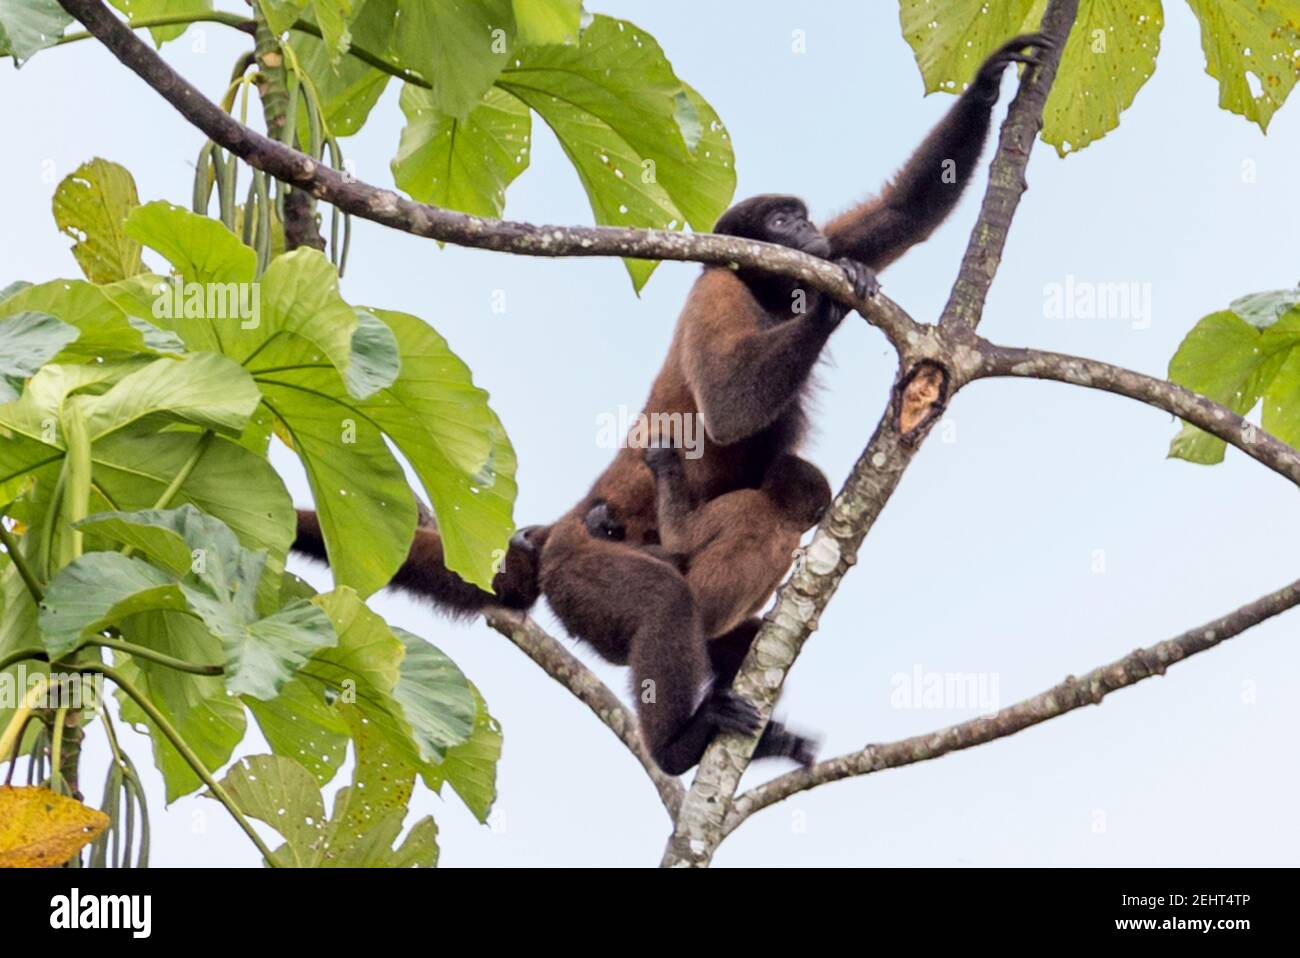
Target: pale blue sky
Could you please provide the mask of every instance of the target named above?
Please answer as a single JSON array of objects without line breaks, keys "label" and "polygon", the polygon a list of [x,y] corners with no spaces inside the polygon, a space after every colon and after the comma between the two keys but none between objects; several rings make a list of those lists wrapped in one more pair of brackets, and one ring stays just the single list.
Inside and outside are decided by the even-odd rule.
[{"label": "pale blue sky", "polygon": [[[1235,452],[1214,469],[1164,459],[1175,426],[1166,415],[1117,398],[1048,383],[981,382],[962,394],[911,468],[790,677],[779,713],[824,735],[826,756],[962,721],[972,710],[892,708],[892,676],[914,670],[980,673],[995,680],[1001,706],[1227,611],[1300,575],[1293,555],[1300,528],[1295,489]],[[954,757],[821,788],[759,814],[721,846],[718,865],[1285,865],[1300,857],[1294,806],[1300,771],[1292,734],[1300,722],[1300,646],[1294,612],[1091,708]],[[1156,72],[1114,133],[1066,162],[1040,144],[982,330],[994,340],[1087,354],[1158,375],[1191,324],[1241,294],[1300,281],[1300,104],[1283,108],[1268,134],[1219,109],[1189,8],[1172,0]],[[641,404],[697,266],[665,264],[637,300],[618,261],[542,261],[450,248],[358,223],[344,293],[350,300],[418,313],[445,335],[487,389],[520,454],[518,521],[546,522],[569,507],[610,458],[595,442],[598,415]],[[677,70],[718,109],[736,145],[740,197],[765,190],[801,193],[820,218],[879,187],[952,100],[927,97],[897,23],[896,4],[605,0],[592,9],[629,18],[658,38]],[[669,824],[639,766],[588,712],[494,631],[445,623],[418,604],[386,595],[373,603],[390,621],[427,637],[451,654],[483,691],[506,732],[497,829],[479,827],[458,802],[419,795],[415,810],[438,818],[444,865],[644,865],[658,862]],[[0,283],[74,275],[75,265],[48,212],[53,182],[96,154],[129,166],[144,198],[187,202],[199,136],[101,49],[88,44],[42,53],[20,72],[0,69],[0,115],[10,135],[0,159],[4,220]],[[817,397],[817,428],[807,452],[838,486],[875,425],[892,375],[891,353],[880,335],[852,316],[834,338]],[[156,864],[254,864],[256,853],[216,803],[191,796],[164,810],[144,739],[127,735],[153,796]],[[921,321],[934,318],[947,298],[984,178],[949,223],[882,278],[887,292]],[[536,222],[590,222],[585,196],[552,136],[537,122],[531,168],[509,191],[508,216]],[[1143,330],[1124,320],[1043,319],[1044,289],[1070,275],[1081,281],[1150,283],[1153,321]],[[211,95],[222,89],[243,38],[214,25],[197,53],[189,36],[164,48],[167,57]],[[393,88],[349,150],[361,178],[386,186],[401,123]],[[96,797],[105,755],[93,734],[85,779]],[[306,485],[296,468],[286,470],[296,501],[307,502]],[[749,785],[785,767],[763,763],[746,778]],[[807,53],[791,53],[792,30],[806,31]],[[622,694],[625,676],[602,665],[599,672]],[[505,291],[507,312],[492,312],[493,290]],[[1242,182],[1248,160],[1258,180]]]}]

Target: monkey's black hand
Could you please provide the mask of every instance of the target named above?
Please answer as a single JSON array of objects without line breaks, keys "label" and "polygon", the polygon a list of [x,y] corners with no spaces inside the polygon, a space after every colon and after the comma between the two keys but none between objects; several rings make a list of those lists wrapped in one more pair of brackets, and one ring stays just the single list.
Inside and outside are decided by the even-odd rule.
[{"label": "monkey's black hand", "polygon": [[981,67],[973,84],[984,99],[993,102],[998,98],[1000,78],[1005,67],[1012,63],[1035,65],[1040,63],[1045,52],[1055,48],[1056,40],[1044,34],[1036,33],[1018,36],[1010,40],[991,54]]},{"label": "monkey's black hand", "polygon": [[680,465],[680,461],[676,449],[669,444],[647,446],[643,452],[643,458],[645,463],[656,476],[666,472]]},{"label": "monkey's black hand", "polygon": [[[874,271],[866,265],[850,258],[842,258],[836,261],[844,271],[854,290],[855,296],[862,298],[874,297],[880,289],[880,284]],[[831,300],[827,296],[826,316],[831,323],[838,323],[849,311],[843,304]]]},{"label": "monkey's black hand", "polygon": [[849,258],[843,258],[837,261],[853,286],[855,296],[862,298],[874,297],[879,291],[881,287],[875,272],[865,264]]},{"label": "monkey's black hand", "polygon": [[544,527],[538,525],[532,525],[519,528],[511,538],[509,543],[512,548],[517,548],[529,554],[536,553],[539,546],[535,540],[535,534]]},{"label": "monkey's black hand", "polygon": [[614,516],[607,503],[603,501],[599,501],[589,510],[584,518],[584,523],[587,530],[593,537],[618,541],[622,541],[626,535],[626,529],[623,523]]}]

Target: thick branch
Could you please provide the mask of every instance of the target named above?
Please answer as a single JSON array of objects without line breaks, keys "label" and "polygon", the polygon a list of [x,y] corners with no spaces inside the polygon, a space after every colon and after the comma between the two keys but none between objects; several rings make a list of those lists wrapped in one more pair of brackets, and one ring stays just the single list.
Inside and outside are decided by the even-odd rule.
[{"label": "thick branch", "polygon": [[1001,129],[998,148],[990,168],[990,177],[977,222],[971,234],[959,273],[940,321],[941,325],[975,329],[981,317],[987,294],[999,266],[1013,217],[1023,194],[1028,187],[1025,175],[1033,144],[1042,126],[1042,114],[1068,37],[1077,15],[1078,0],[1050,0],[1039,30],[1056,40],[1055,49],[1046,51],[1037,69],[1027,69]]},{"label": "thick branch", "polygon": [[869,745],[861,751],[821,762],[808,769],[780,776],[738,797],[725,823],[725,833],[729,833],[752,814],[797,793],[833,781],[928,760],[998,739],[1090,704],[1099,704],[1106,695],[1155,675],[1162,675],[1167,667],[1214,646],[1300,603],[1300,579],[1289,585],[1213,621],[1158,644],[1139,650],[1077,678],[1072,675],[1051,689],[995,713],[937,731],[882,745]]},{"label": "thick branch", "polygon": [[636,717],[601,680],[558,641],[525,615],[499,610],[486,613],[485,618],[490,626],[508,638],[549,675],[566,688],[595,714],[623,743],[641,763],[655,786],[670,816],[675,819],[681,806],[684,790],[679,780],[662,772],[652,758],[641,739]]},{"label": "thick branch", "polygon": [[481,218],[414,202],[336,171],[299,152],[251,130],[207,99],[97,0],[60,0],[60,4],[125,64],[207,136],[254,167],[329,202],[341,210],[394,229],[458,245],[531,256],[617,256],[655,260],[687,261],[754,269],[799,280],[858,311],[898,345],[917,325],[882,293],[866,299],[855,297],[850,281],[838,265],[786,247],[718,235],[603,227],[559,227]]},{"label": "thick branch", "polygon": [[[742,696],[759,707],[765,719],[770,715],[787,674],[806,640],[817,627],[818,617],[855,561],[860,545],[885,506],[918,448],[917,442],[904,442],[894,427],[896,396],[804,553],[803,561],[778,593],[777,600],[734,683]],[[707,750],[683,805],[662,863],[669,867],[706,867],[725,834],[723,822],[740,780],[750,760],[756,739],[735,734],[720,735]]]},{"label": "thick branch", "polygon": [[1106,391],[1131,398],[1168,412],[1222,439],[1294,483],[1300,484],[1300,452],[1249,422],[1231,410],[1203,396],[1172,383],[1096,360],[1030,349],[1000,347],[981,342],[983,362],[972,378],[1007,376],[1052,380]]}]

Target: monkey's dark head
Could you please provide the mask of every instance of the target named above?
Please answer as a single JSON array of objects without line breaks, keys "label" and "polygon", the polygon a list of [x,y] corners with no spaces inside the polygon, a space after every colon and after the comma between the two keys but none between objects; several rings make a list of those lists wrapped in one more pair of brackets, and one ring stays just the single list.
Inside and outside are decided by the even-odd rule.
[{"label": "monkey's dark head", "polygon": [[725,211],[716,223],[713,232],[743,238],[769,242],[800,250],[818,257],[829,257],[831,250],[830,243],[809,219],[806,206],[798,197],[778,194],[763,194],[744,200]]}]

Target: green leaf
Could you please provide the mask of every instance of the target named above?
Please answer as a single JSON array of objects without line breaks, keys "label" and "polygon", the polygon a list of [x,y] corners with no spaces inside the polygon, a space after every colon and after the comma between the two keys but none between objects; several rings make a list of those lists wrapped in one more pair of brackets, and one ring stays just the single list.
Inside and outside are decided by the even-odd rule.
[{"label": "green leaf", "polygon": [[79,335],[78,330],[48,314],[36,312],[22,312],[0,321],[0,405],[18,398],[25,380],[33,375]]},{"label": "green leaf", "polygon": [[523,44],[570,44],[578,42],[582,11],[582,0],[512,0],[513,11],[517,26],[519,42]]},{"label": "green leaf", "polygon": [[356,761],[351,786],[338,790],[330,822],[321,823],[320,832],[303,864],[312,867],[409,867],[421,863],[427,868],[437,863],[436,828],[429,817],[414,825],[407,841],[394,854],[392,846],[401,830],[414,784],[414,769],[354,706],[343,708],[352,731]]},{"label": "green leaf", "polygon": [[[220,436],[209,445],[198,464],[172,498],[176,507],[189,503],[228,526],[246,549],[267,552],[267,573],[263,576],[258,608],[268,610],[278,607],[279,577],[296,530],[296,512],[281,478],[264,458]],[[94,484],[106,498],[101,507],[129,511],[151,508],[194,451],[200,435],[190,432],[158,432],[147,425],[140,429],[127,429],[94,443]],[[99,511],[101,503],[91,507]]]},{"label": "green leaf", "polygon": [[310,849],[320,830],[320,824],[325,818],[325,806],[314,778],[301,766],[289,758],[273,755],[255,755],[240,759],[226,774],[220,783],[231,799],[244,815],[266,823],[286,839],[292,865],[303,866],[310,858]]},{"label": "green leaf", "polygon": [[197,353],[176,359],[159,359],[124,377],[104,394],[82,400],[91,439],[95,440],[145,417],[160,414],[206,428],[237,434],[241,432],[262,399],[251,377],[237,364],[217,354]]},{"label": "green leaf", "polygon": [[279,696],[269,700],[247,697],[243,700],[254,716],[263,735],[274,753],[292,758],[308,770],[319,784],[323,785],[332,779],[345,759],[349,732],[346,722],[318,685],[297,676],[282,686]]},{"label": "green leaf", "polygon": [[134,276],[145,271],[139,242],[124,234],[123,222],[131,210],[139,206],[137,189],[131,174],[122,166],[96,157],[62,180],[56,189],[53,200],[53,213],[59,229],[74,239],[73,253],[87,279],[95,283],[108,283]]},{"label": "green leaf", "polygon": [[[1203,318],[1185,337],[1169,364],[1169,380],[1221,403],[1243,416],[1253,408],[1275,374],[1281,360],[1276,350],[1267,348],[1259,331],[1231,312],[1220,311]],[[1186,423],[1170,447],[1169,456],[1204,464],[1222,462],[1226,445],[1224,441]]]},{"label": "green leaf", "polygon": [[175,576],[180,576],[190,571],[195,558],[191,551],[189,537],[178,530],[191,521],[207,522],[208,518],[189,504],[178,509],[166,510],[142,510],[135,512],[107,512],[91,515],[75,524],[83,531],[131,548],[143,554]]},{"label": "green leaf", "polygon": [[284,685],[317,650],[336,644],[337,640],[331,621],[320,608],[306,601],[301,601],[238,629],[223,625],[213,629],[222,640],[227,662],[226,688],[233,693],[263,700],[271,700],[277,697]]},{"label": "green leaf", "polygon": [[430,82],[435,103],[440,110],[459,118],[467,116],[491,86],[507,63],[515,28],[513,7],[509,0],[398,0],[400,26],[393,38],[394,47],[403,65],[413,69]]},{"label": "green leaf", "polygon": [[[244,736],[247,722],[241,700],[228,694],[221,678],[185,673],[141,659],[114,653],[115,665],[124,676],[158,708],[211,773],[225,765]],[[222,657],[220,646],[201,621],[188,614],[151,612],[124,618],[119,629],[129,641],[180,659],[201,664],[220,664]],[[117,695],[123,720],[146,730],[151,738],[155,764],[164,778],[167,803],[198,789],[203,783],[187,762],[135,702],[118,689]]]},{"label": "green leaf", "polygon": [[474,727],[468,740],[448,750],[442,762],[435,766],[426,767],[422,773],[422,779],[431,790],[439,793],[444,782],[450,785],[480,822],[486,822],[496,795],[496,772],[502,749],[503,739],[500,724],[489,713],[486,704],[478,690],[471,685],[476,707]]},{"label": "green leaf", "polygon": [[157,251],[171,263],[176,273],[188,282],[201,283],[252,282],[256,272],[256,253],[219,221],[162,201],[153,201],[132,211],[124,223],[127,235]]},{"label": "green leaf", "polygon": [[50,47],[63,35],[65,29],[72,19],[61,7],[56,0],[0,0],[0,56],[12,56],[18,66],[40,50]]},{"label": "green leaf", "polygon": [[279,422],[277,428],[302,461],[320,519],[335,583],[352,586],[367,596],[387,584],[406,557],[416,521],[416,508],[404,471],[389,450],[378,425],[366,415],[363,403],[351,396],[337,370],[329,364],[309,361],[300,341],[284,338],[270,344],[252,365],[266,405]]},{"label": "green leaf", "polygon": [[394,626],[392,632],[402,643],[407,653],[401,663],[399,679],[393,690],[393,696],[401,704],[405,715],[419,738],[430,743],[429,756],[441,758],[447,750],[466,741],[473,730],[476,711],[475,699],[468,681],[452,660],[430,643],[420,637]]},{"label": "green leaf", "polygon": [[517,489],[515,481],[516,456],[503,427],[489,405],[487,392],[474,385],[468,368],[433,329],[414,316],[387,310],[372,310],[395,332],[402,358],[402,375],[392,384],[361,404],[366,416],[383,429],[414,468],[430,498],[441,533],[448,567],[484,588],[491,588],[496,558],[505,547],[514,528],[511,515]]},{"label": "green leaf", "polygon": [[24,289],[29,288],[32,284],[26,281],[19,280],[11,283],[0,290],[0,303]]},{"label": "green leaf", "polygon": [[136,358],[142,353],[153,355],[169,350],[149,334],[161,332],[131,318],[109,298],[104,289],[80,280],[56,280],[42,284],[27,286],[0,300],[0,320],[24,312],[46,313],[78,329],[81,334],[59,355],[58,359],[97,362],[122,358]]},{"label": "green leaf", "polygon": [[1200,23],[1202,46],[1206,56],[1206,72],[1220,82],[1219,106],[1256,123],[1266,132],[1272,116],[1282,105],[1300,77],[1300,0],[1188,0]]},{"label": "green leaf", "polygon": [[288,32],[294,23],[303,13],[308,4],[309,0],[256,0],[266,19],[269,29],[278,37]]},{"label": "green leaf", "polygon": [[414,198],[433,205],[487,217],[500,217],[504,208],[505,188],[528,167],[531,123],[528,107],[504,90],[492,87],[464,121],[437,109],[432,92],[406,83],[399,102],[407,121],[398,151],[391,164],[396,184]]},{"label": "green leaf", "polygon": [[968,0],[901,0],[899,16],[903,36],[911,48],[924,81],[926,94],[941,90],[957,94],[968,84],[989,53],[1013,36],[1024,31],[1026,24],[1030,22],[1035,0],[1004,0],[995,4],[985,4]]},{"label": "green leaf", "polygon": [[417,822],[402,845],[395,850],[391,847],[400,830],[406,807],[385,799],[370,805],[370,795],[356,786],[342,789],[336,798],[334,816],[326,822],[323,800],[312,776],[293,760],[272,754],[246,757],[233,767],[221,783],[243,814],[269,824],[286,840],[272,855],[274,862],[283,867],[432,867],[437,861],[436,830],[430,817]]},{"label": "green leaf", "polygon": [[1257,328],[1262,330],[1276,323],[1281,316],[1300,303],[1300,289],[1293,288],[1249,294],[1232,301],[1229,306],[1230,311]]},{"label": "green leaf", "polygon": [[[698,230],[709,229],[729,203],[735,186],[734,159],[726,130],[702,98],[677,78],[662,50],[649,35],[630,23],[598,15],[584,31],[577,46],[547,45],[522,48],[496,82],[538,113],[555,133],[583,183],[597,222],[608,225],[681,229],[688,223]],[[626,264],[638,290],[654,269],[655,263],[627,260]],[[693,152],[689,149],[684,130],[704,137]]]},{"label": "green leaf", "polygon": [[[213,7],[212,0],[110,0],[112,4],[128,16],[129,20],[133,22],[160,17],[166,15],[195,15],[211,11]],[[182,23],[174,25],[151,27],[150,31],[157,46],[181,36],[190,24]]]},{"label": "green leaf", "polygon": [[86,554],[60,569],[47,585],[38,620],[43,643],[53,659],[73,650],[81,640],[92,636],[136,613],[147,611],[184,611],[186,604],[175,578],[144,561],[112,552],[95,552]]},{"label": "green leaf", "polygon": [[393,384],[400,372],[401,358],[397,339],[388,325],[367,311],[359,309],[355,311],[357,326],[352,336],[351,353],[345,378],[348,394],[360,398],[368,398],[376,392]]},{"label": "green leaf", "polygon": [[[38,609],[16,568],[7,558],[0,570],[0,656],[24,649],[40,650],[42,646],[37,626]],[[0,697],[0,729],[7,728],[15,712],[19,693],[26,690],[31,679],[40,675],[48,675],[48,664],[35,659],[26,659],[0,672],[0,688],[8,687],[17,693],[12,697]],[[19,744],[18,756],[28,754],[37,740],[37,723],[31,723]]]},{"label": "green leaf", "polygon": [[[1095,0],[1080,4],[1079,17],[1064,48],[1058,75],[1044,110],[1043,140],[1056,148],[1059,156],[1081,149],[1119,126],[1121,113],[1128,108],[1155,70],[1164,21],[1161,0]],[[1046,0],[1038,0],[1023,30],[1037,29]]]},{"label": "green leaf", "polygon": [[[464,721],[460,685],[465,681],[453,665],[436,651],[419,650],[413,662],[405,665],[406,648],[382,619],[366,607],[353,590],[339,589],[312,600],[330,616],[339,639],[337,646],[321,649],[298,673],[307,682],[340,697],[344,704],[355,704],[369,722],[421,773],[442,760],[447,747],[457,742]],[[420,695],[430,696],[432,701],[409,709],[402,703]]]}]

